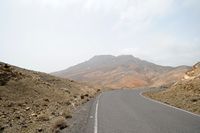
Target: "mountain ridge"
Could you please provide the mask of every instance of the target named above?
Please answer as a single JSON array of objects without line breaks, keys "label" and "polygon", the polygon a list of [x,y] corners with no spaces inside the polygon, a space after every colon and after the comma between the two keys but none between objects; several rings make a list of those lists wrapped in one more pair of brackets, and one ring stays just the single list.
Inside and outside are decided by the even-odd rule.
[{"label": "mountain ridge", "polygon": [[[189,69],[189,67],[185,66],[186,67],[181,66],[175,67],[167,66],[163,66],[152,63],[133,56],[131,55],[122,55],[118,56],[108,55],[97,55],[99,56],[95,56],[90,59],[86,61],[76,65],[60,71],[52,73],[50,74],[64,78],[71,78],[71,79],[79,81],[88,83],[94,85],[101,86],[109,88],[125,88],[123,87],[131,88],[136,87],[153,85],[155,81],[152,80],[154,79],[160,75],[164,74],[176,69],[180,69],[184,68],[183,72],[187,71],[184,69]],[[177,76],[177,79],[181,77],[183,73],[181,71],[180,76]]]}]

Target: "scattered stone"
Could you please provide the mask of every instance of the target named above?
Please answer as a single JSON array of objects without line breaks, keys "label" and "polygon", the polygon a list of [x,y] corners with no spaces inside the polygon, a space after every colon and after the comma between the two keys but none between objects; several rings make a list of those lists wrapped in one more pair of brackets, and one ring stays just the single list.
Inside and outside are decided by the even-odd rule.
[{"label": "scattered stone", "polygon": [[11,107],[15,104],[12,102],[8,102],[8,103],[7,107]]},{"label": "scattered stone", "polygon": [[36,117],[37,117],[37,114],[33,113],[32,112],[31,116]]},{"label": "scattered stone", "polygon": [[[76,82],[72,83],[68,80],[58,78],[48,75],[44,73],[36,72],[15,67],[16,66],[7,66],[0,62],[0,90],[2,94],[0,97],[1,106],[0,104],[0,133],[5,132],[15,133],[22,132],[33,132],[50,133],[52,129],[51,121],[56,117],[62,116],[61,120],[54,121],[55,126],[59,131],[63,129],[68,126],[66,122],[66,119],[73,117],[69,113],[64,114],[62,113],[64,109],[68,110],[72,113],[77,105],[81,105],[81,101],[86,101],[87,93],[90,94],[87,89],[83,89],[86,85],[77,84]],[[81,93],[86,98],[83,100],[80,99]],[[95,90],[92,88],[87,88],[92,90],[95,95]],[[65,88],[65,90],[57,89],[59,88]],[[55,111],[54,115],[50,114]],[[52,85],[49,88],[48,85]],[[1,85],[6,85],[2,87]]]},{"label": "scattered stone", "polygon": [[68,101],[64,103],[67,105],[67,106],[72,104],[70,103],[72,102]]},{"label": "scattered stone", "polygon": [[81,99],[84,99],[84,95],[81,95]]},{"label": "scattered stone", "polygon": [[47,98],[42,99],[47,102],[49,102],[49,99]]},{"label": "scattered stone", "polygon": [[39,121],[48,121],[49,120],[49,116],[46,114],[42,114],[38,116],[37,119]]},{"label": "scattered stone", "polygon": [[26,107],[25,111],[26,109],[26,111],[30,110],[30,107]]},{"label": "scattered stone", "polygon": [[89,94],[85,94],[86,97],[89,97]]},{"label": "scattered stone", "polygon": [[67,124],[64,117],[60,116],[55,118],[51,121],[52,124],[52,128],[54,133],[55,132],[59,130],[57,129],[62,130],[67,127],[69,126]]},{"label": "scattered stone", "polygon": [[62,112],[61,114],[64,118],[68,119],[73,117],[72,116],[68,110],[66,110]]},{"label": "scattered stone", "polygon": [[25,123],[24,125],[23,123],[22,128],[27,128],[28,127]]},{"label": "scattered stone", "polygon": [[6,127],[1,127],[0,125],[0,133],[3,133],[5,128]]},{"label": "scattered stone", "polygon": [[38,132],[42,132],[44,130],[42,128],[38,128],[37,130]]},{"label": "scattered stone", "polygon": [[45,107],[49,106],[47,104],[43,104],[44,108]]}]

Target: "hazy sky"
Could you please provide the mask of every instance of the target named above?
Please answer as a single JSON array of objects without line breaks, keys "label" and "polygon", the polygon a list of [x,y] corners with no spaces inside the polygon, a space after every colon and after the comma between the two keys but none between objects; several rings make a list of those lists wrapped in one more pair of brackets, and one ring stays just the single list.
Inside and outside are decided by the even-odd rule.
[{"label": "hazy sky", "polygon": [[57,71],[87,60],[95,55],[106,54],[118,55],[123,54],[131,54],[137,57],[163,65],[170,65],[174,66],[181,65],[191,65],[200,60],[200,0],[0,0],[0,60],[12,64],[25,68],[47,72]]}]

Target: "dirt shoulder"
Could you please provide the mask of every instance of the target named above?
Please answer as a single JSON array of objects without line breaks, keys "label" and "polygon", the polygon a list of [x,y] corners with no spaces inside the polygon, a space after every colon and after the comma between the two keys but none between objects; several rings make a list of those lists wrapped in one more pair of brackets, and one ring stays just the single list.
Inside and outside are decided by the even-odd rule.
[{"label": "dirt shoulder", "polygon": [[91,109],[93,107],[94,101],[96,99],[91,99],[90,101],[77,108],[77,109],[72,115],[72,119],[69,120],[70,126],[67,128],[61,131],[63,132],[60,133],[85,133],[86,128],[88,124],[89,119],[94,119],[90,117]]}]

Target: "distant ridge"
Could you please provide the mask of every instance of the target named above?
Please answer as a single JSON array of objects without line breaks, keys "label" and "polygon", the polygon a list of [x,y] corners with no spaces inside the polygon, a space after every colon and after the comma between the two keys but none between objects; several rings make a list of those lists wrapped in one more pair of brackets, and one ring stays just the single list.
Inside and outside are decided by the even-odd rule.
[{"label": "distant ridge", "polygon": [[[129,88],[145,86],[151,86],[164,84],[172,82],[182,77],[185,71],[186,71],[191,67],[185,66],[176,67],[164,66],[158,65],[138,58],[131,55],[122,55],[118,56],[108,55],[98,55],[85,62],[79,64],[71,67],[67,69],[53,73],[52,72],[53,75],[65,78],[71,78],[71,79],[92,84],[92,85],[101,86],[107,88]],[[169,76],[167,80],[165,80],[165,75]]]}]

